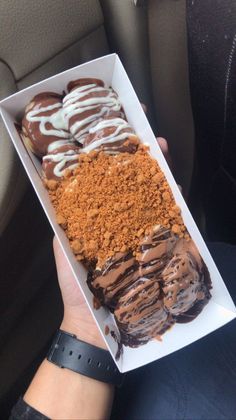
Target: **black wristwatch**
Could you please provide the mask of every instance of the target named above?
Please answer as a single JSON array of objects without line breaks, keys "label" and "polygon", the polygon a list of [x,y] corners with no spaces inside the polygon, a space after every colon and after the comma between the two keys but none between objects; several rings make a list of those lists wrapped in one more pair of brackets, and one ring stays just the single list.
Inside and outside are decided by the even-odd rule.
[{"label": "black wristwatch", "polygon": [[66,368],[81,374],[103,382],[113,384],[117,386],[121,386],[123,379],[123,375],[119,371],[109,352],[80,340],[74,335],[64,331],[58,330],[55,336],[51,347],[47,356],[47,360],[62,368]]}]

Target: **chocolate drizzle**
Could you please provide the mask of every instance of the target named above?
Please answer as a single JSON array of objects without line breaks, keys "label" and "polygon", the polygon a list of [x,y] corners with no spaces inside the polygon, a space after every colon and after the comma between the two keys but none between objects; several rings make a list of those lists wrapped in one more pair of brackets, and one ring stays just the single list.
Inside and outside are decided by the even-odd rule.
[{"label": "chocolate drizzle", "polygon": [[105,117],[101,122],[98,122],[94,127],[89,130],[89,134],[85,138],[83,144],[84,148],[84,152],[88,152],[92,150],[96,150],[100,149],[107,153],[112,154],[123,153],[125,152],[130,153],[134,153],[137,149],[139,142],[139,138],[135,135],[134,131],[128,123],[127,121],[121,118],[113,116]]},{"label": "chocolate drizzle", "polygon": [[98,269],[88,274],[88,284],[92,292],[98,297],[102,304],[107,306],[112,312],[117,304],[119,297],[128,286],[134,283],[139,276],[138,269],[138,265],[131,253],[126,254],[118,253],[115,258],[108,260],[102,270]]},{"label": "chocolate drizzle", "polygon": [[162,270],[165,267],[166,263],[169,259],[178,238],[170,230],[165,228],[166,227],[157,226],[150,235],[147,235],[142,241],[138,255],[136,257],[140,265],[139,272],[140,272],[140,276],[144,276],[148,278],[155,276],[156,277]]},{"label": "chocolate drizzle", "polygon": [[138,253],[135,258],[131,253],[119,254],[107,261],[103,268],[90,271],[88,277],[88,285],[97,298],[114,313],[115,319],[120,332],[120,342],[126,346],[135,347],[145,343],[163,333],[175,322],[189,322],[198,315],[211,297],[209,290],[211,286],[209,274],[195,246],[191,240],[180,239],[167,228],[157,225],[151,234],[142,239]]},{"label": "chocolate drizzle", "polygon": [[[43,174],[46,179],[59,180],[64,174],[64,169],[69,167],[73,169],[77,156],[74,152],[76,146],[82,148],[78,152],[87,153],[94,150],[101,150],[109,154],[128,153],[135,153],[140,142],[132,127],[127,122],[123,108],[115,91],[109,87],[105,87],[103,81],[95,78],[83,78],[68,83],[68,94],[62,95],[52,92],[43,92],[35,96],[27,106],[22,123],[22,131],[21,136],[25,144],[34,154],[43,159]],[[72,148],[64,150],[60,150],[63,142]],[[50,146],[54,144],[58,141],[58,147],[54,147],[54,151],[50,150]]]},{"label": "chocolate drizzle", "polygon": [[78,165],[78,160],[80,151],[80,147],[74,143],[70,141],[57,141],[49,145],[48,150],[48,154],[42,158],[42,166],[43,176],[48,180],[52,179],[56,180],[60,180],[64,174],[66,169],[75,169]]},{"label": "chocolate drizzle", "polygon": [[123,111],[117,95],[111,88],[105,88],[103,83],[99,79],[79,79],[73,82],[68,85],[69,93],[65,96],[63,100],[64,116],[73,137],[78,141],[83,144],[86,136],[93,127],[108,117],[115,116],[120,118],[124,118],[124,113]]},{"label": "chocolate drizzle", "polygon": [[51,92],[43,92],[43,93],[36,95],[31,101],[26,108],[24,117],[22,121],[22,131],[25,144],[29,147],[31,151],[40,157],[44,156],[47,152],[48,145],[56,141],[66,139],[70,139],[71,135],[67,129],[66,123],[64,119],[62,105],[62,99],[61,95]]},{"label": "chocolate drizzle", "polygon": [[168,328],[171,323],[171,318],[165,310],[161,300],[160,299],[160,290],[159,283],[153,279],[139,278],[133,285],[126,289],[126,290],[120,298],[117,307],[114,312],[115,318],[121,334],[121,342],[125,345],[135,347],[145,343]]},{"label": "chocolate drizzle", "polygon": [[119,360],[121,356],[123,353],[123,348],[120,338],[119,339],[115,331],[111,330],[111,335],[115,341],[116,343],[117,341],[118,347],[117,352],[114,359]]}]

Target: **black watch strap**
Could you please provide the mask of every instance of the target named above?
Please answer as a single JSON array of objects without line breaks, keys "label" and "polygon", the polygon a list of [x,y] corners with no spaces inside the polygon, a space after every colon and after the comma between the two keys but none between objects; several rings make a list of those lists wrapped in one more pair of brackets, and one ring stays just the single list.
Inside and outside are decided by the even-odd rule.
[{"label": "black watch strap", "polygon": [[109,352],[107,351],[77,339],[75,335],[66,332],[61,330],[58,330],[55,336],[51,347],[47,356],[47,360],[62,368],[66,368],[99,381],[105,382],[119,386],[122,384],[123,376],[117,368]]}]

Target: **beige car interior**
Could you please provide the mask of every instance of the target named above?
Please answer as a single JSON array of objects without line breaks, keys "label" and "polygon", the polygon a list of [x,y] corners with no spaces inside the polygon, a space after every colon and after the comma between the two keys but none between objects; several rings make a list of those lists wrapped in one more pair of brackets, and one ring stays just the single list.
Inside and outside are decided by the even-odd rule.
[{"label": "beige car interior", "polygon": [[[114,52],[119,54],[141,102],[146,103],[148,110],[148,117],[155,133],[168,139],[176,181],[183,186],[184,194],[188,196],[193,166],[194,132],[189,90],[185,17],[185,0],[179,0],[53,0],[0,0],[0,30],[1,34],[0,55],[0,99],[43,79],[94,58]],[[42,357],[55,329],[59,324],[62,310],[52,257],[48,250],[51,246],[52,232],[35,196],[1,120],[0,130],[1,134],[0,149],[0,232],[4,251],[3,264],[14,264],[14,259],[19,250],[26,256],[29,251],[30,261],[25,257],[24,268],[21,272],[22,280],[18,278],[18,266],[12,268],[11,277],[4,279],[3,293],[6,288],[12,289],[13,296],[7,291],[6,306],[0,312],[8,315],[8,321],[0,334],[0,368],[5,381],[0,381],[0,402],[4,399],[10,404],[17,392],[20,377],[22,390],[32,375]],[[18,229],[19,223],[23,223],[23,218],[28,218],[25,229],[26,237]],[[30,236],[37,238],[37,245],[31,247]],[[36,283],[36,272],[40,278]],[[43,224],[45,230],[39,233]],[[29,232],[27,230],[29,220]]]}]

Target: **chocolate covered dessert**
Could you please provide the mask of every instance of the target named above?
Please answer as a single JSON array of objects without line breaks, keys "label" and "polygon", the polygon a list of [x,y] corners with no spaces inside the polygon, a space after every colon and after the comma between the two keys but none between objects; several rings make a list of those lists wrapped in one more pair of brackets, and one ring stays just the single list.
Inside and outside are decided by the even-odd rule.
[{"label": "chocolate covered dessert", "polygon": [[31,101],[26,108],[24,117],[22,121],[22,133],[25,143],[30,150],[38,156],[41,157],[47,153],[48,146],[53,142],[64,139],[70,139],[71,135],[67,129],[66,121],[63,116],[62,101],[62,96],[52,92],[45,92],[35,96]]},{"label": "chocolate covered dessert", "polygon": [[68,83],[68,94],[63,96],[53,92],[44,92],[35,96],[26,107],[24,117],[22,121],[22,129],[21,136],[26,146],[37,156],[43,159],[43,175],[45,179],[59,179],[63,177],[67,168],[75,169],[78,158],[79,147],[83,148],[83,153],[87,153],[93,150],[102,150],[110,154],[116,154],[125,152],[134,153],[140,141],[132,128],[126,120],[124,111],[116,93],[110,88],[104,86],[104,82],[98,79],[84,78]]},{"label": "chocolate covered dessert", "polygon": [[89,134],[85,135],[83,146],[83,152],[87,153],[93,150],[102,150],[107,153],[111,154],[124,153],[122,152],[134,153],[137,149],[137,145],[139,144],[139,140],[131,127],[128,122],[121,118],[106,117],[89,130]]},{"label": "chocolate covered dessert", "polygon": [[109,309],[113,315],[120,333],[120,342],[126,346],[136,347],[158,337],[176,322],[188,322],[198,315],[209,300],[211,284],[208,271],[184,224],[181,214],[165,177],[155,160],[149,154],[148,147],[143,145],[126,119],[124,111],[117,95],[111,88],[105,87],[101,80],[88,78],[69,82],[68,92],[63,98],[56,94],[46,93],[36,96],[27,108],[21,125],[26,143],[37,155],[42,157],[42,168],[43,178],[57,215],[57,220],[65,232],[77,260],[83,262],[88,269],[88,286],[99,303]]},{"label": "chocolate covered dessert", "polygon": [[42,170],[44,178],[50,180],[50,179],[59,180],[64,174],[66,169],[73,169],[78,166],[78,161],[80,149],[74,142],[65,140],[56,141],[48,145],[47,153],[42,159]]},{"label": "chocolate covered dessert", "polygon": [[125,116],[117,95],[111,88],[105,88],[103,82],[98,79],[79,79],[79,80],[68,83],[68,89],[69,93],[65,96],[63,100],[64,116],[72,135],[79,143],[83,144],[86,136],[92,128],[105,118],[107,117],[116,118],[124,118]]}]

